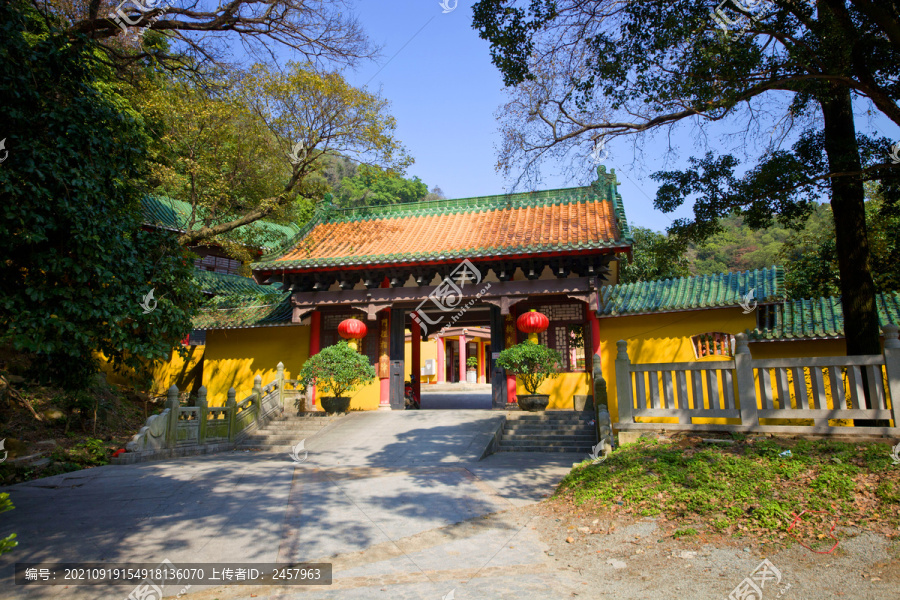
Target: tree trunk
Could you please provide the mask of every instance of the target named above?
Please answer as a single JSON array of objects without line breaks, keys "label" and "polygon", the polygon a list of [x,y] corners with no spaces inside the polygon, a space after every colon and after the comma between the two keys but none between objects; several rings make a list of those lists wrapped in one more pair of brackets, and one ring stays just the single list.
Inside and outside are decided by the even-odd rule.
[{"label": "tree trunk", "polygon": [[[875,289],[870,267],[870,254],[865,216],[865,194],[862,180],[857,177],[838,176],[831,179],[831,204],[835,227],[836,246],[841,286],[847,355],[861,355],[880,354],[879,325],[875,302]],[[829,168],[832,173],[860,172],[861,168],[850,91],[842,88],[833,88],[830,95],[821,101],[824,120],[824,143],[829,162]]]}]

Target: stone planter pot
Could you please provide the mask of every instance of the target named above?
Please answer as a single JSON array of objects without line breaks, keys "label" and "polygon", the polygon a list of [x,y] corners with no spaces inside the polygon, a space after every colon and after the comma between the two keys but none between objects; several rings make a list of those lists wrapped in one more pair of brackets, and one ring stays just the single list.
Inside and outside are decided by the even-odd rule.
[{"label": "stone planter pot", "polygon": [[466,379],[467,383],[473,383],[471,384],[477,383],[477,372],[473,370],[469,370],[466,374]]},{"label": "stone planter pot", "polygon": [[336,397],[320,397],[320,403],[323,410],[328,413],[344,413],[349,411],[350,398]]},{"label": "stone planter pot", "polygon": [[550,395],[517,395],[517,402],[520,409],[527,411],[542,411],[546,409],[549,403]]}]

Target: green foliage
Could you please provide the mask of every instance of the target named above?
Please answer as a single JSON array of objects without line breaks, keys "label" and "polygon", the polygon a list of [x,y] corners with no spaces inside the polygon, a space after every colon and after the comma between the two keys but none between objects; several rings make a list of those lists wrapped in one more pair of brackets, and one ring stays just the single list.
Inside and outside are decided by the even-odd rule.
[{"label": "green foliage", "polygon": [[52,456],[53,460],[64,465],[74,464],[81,468],[85,466],[97,466],[109,464],[109,450],[105,441],[95,438],[88,438],[83,442],[69,449],[61,448],[53,451]]},{"label": "green foliage", "polygon": [[496,364],[500,367],[520,377],[527,391],[532,395],[537,394],[538,387],[548,378],[554,378],[558,376],[563,359],[559,352],[542,345],[526,341],[501,351]]},{"label": "green foliage", "polygon": [[[729,446],[701,445],[686,448],[673,443],[652,443],[642,438],[637,443],[625,445],[600,465],[573,470],[560,484],[557,494],[570,496],[577,504],[594,501],[606,506],[621,505],[626,513],[663,514],[670,518],[699,518],[720,530],[748,527],[770,533],[785,533],[795,514],[805,509],[840,514],[846,520],[861,519],[895,521],[900,510],[895,498],[900,491],[892,475],[889,446],[878,443],[844,443],[827,440],[797,440],[746,439]],[[863,506],[855,502],[861,493],[869,494],[873,479],[880,504]],[[676,530],[675,537],[697,534],[689,527]],[[779,456],[788,445],[792,451],[791,459]]]},{"label": "green foliage", "polygon": [[633,249],[633,260],[629,263],[624,261],[620,262],[619,283],[626,283],[683,277],[690,275],[689,263],[685,254],[685,246],[668,236],[643,227],[632,228],[634,240]]},{"label": "green foliage", "polygon": [[681,537],[695,536],[698,535],[698,531],[694,528],[685,528],[679,529],[673,532],[673,538],[677,539]]},{"label": "green foliage", "polygon": [[478,365],[478,360],[475,356],[467,358],[466,363],[467,367],[472,370],[477,369]]},{"label": "green foliage", "polygon": [[335,198],[338,204],[343,207],[362,206],[381,206],[400,203],[418,202],[424,200],[428,194],[428,186],[416,177],[409,179],[389,174],[382,170],[364,164],[359,166],[354,176],[344,178],[335,190]]},{"label": "green foliage", "polygon": [[346,341],[342,341],[323,349],[318,353],[307,360],[301,368],[299,377],[301,386],[316,385],[320,394],[340,397],[375,379],[377,373],[366,356],[351,348]]},{"label": "green foliage", "polygon": [[[169,233],[143,231],[140,208],[147,139],[142,119],[120,92],[114,76],[100,60],[92,41],[62,34],[53,20],[40,19],[25,1],[0,3],[0,103],[4,108],[4,134],[9,155],[0,168],[0,236],[4,241],[0,255],[0,342],[34,356],[35,375],[69,390],[85,388],[98,367],[93,353],[100,351],[117,366],[126,365],[139,368],[145,359],[163,359],[190,330],[190,317],[200,298],[191,276],[193,265]],[[153,289],[158,307],[146,315],[139,303]]]},{"label": "green foliage", "polygon": [[[823,205],[818,208],[803,231],[788,239],[780,253],[780,261],[786,266],[785,285],[791,299],[811,298],[840,295],[840,280],[833,218],[829,206]],[[900,290],[900,243],[896,232],[900,230],[900,210],[884,201],[880,189],[872,185],[867,192],[869,197],[865,208],[873,277],[876,289],[883,292]]]},{"label": "green foliage", "polygon": [[[10,552],[15,547],[19,544],[15,540],[16,536],[15,532],[0,540],[0,555]],[[0,493],[0,514],[7,511],[14,509],[13,503],[9,500],[9,493]]]}]

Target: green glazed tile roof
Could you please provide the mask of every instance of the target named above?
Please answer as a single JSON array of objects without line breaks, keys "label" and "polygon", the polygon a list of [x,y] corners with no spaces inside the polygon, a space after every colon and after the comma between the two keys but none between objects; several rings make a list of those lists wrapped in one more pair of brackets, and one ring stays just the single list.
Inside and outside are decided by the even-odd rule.
[{"label": "green glazed tile roof", "polygon": [[194,278],[203,292],[218,295],[251,294],[267,294],[276,291],[281,287],[259,285],[253,279],[237,275],[212,272],[195,269]]},{"label": "green glazed tile roof", "polygon": [[[192,208],[190,204],[179,200],[157,196],[144,196],[142,203],[142,211],[146,223],[155,226],[176,231],[186,231],[191,219]],[[258,221],[243,227],[254,233],[258,233],[267,240],[266,249],[274,248],[296,235],[301,229],[295,224],[285,225],[264,221]],[[202,222],[198,219],[193,228],[198,229],[202,226]]]},{"label": "green glazed tile roof", "polygon": [[[762,327],[748,332],[750,340],[773,340],[831,338],[844,336],[844,321],[841,301],[840,297],[823,298],[789,301],[770,307],[771,313],[765,316],[766,321]],[[876,295],[876,304],[880,326],[891,324],[900,325],[900,292],[891,292]]]},{"label": "green glazed tile roof", "polygon": [[291,293],[287,292],[275,298],[274,302],[262,305],[258,298],[250,297],[242,304],[234,308],[212,309],[203,309],[193,318],[193,328],[199,330],[249,328],[292,325],[292,308],[290,300]]},{"label": "green glazed tile roof", "polygon": [[615,173],[599,167],[597,180],[591,186],[526,193],[412,203],[375,207],[342,209],[327,203],[320,204],[312,221],[288,243],[253,265],[254,270],[311,269],[345,266],[369,266],[411,263],[423,261],[483,258],[605,249],[625,249],[630,248],[632,237],[618,191]]},{"label": "green glazed tile roof", "polygon": [[738,306],[751,294],[749,305],[779,302],[783,297],[783,270],[780,266],[771,268],[741,272],[679,278],[616,285],[601,288],[601,300],[598,316],[614,316]]}]

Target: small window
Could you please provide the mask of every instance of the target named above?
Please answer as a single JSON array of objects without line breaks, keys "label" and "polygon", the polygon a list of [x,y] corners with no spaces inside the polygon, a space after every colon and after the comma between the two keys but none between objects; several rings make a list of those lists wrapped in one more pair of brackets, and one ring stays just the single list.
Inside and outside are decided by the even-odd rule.
[{"label": "small window", "polygon": [[719,332],[710,332],[693,336],[691,340],[695,356],[698,359],[713,356],[734,357],[735,340],[734,336],[730,334]]}]

